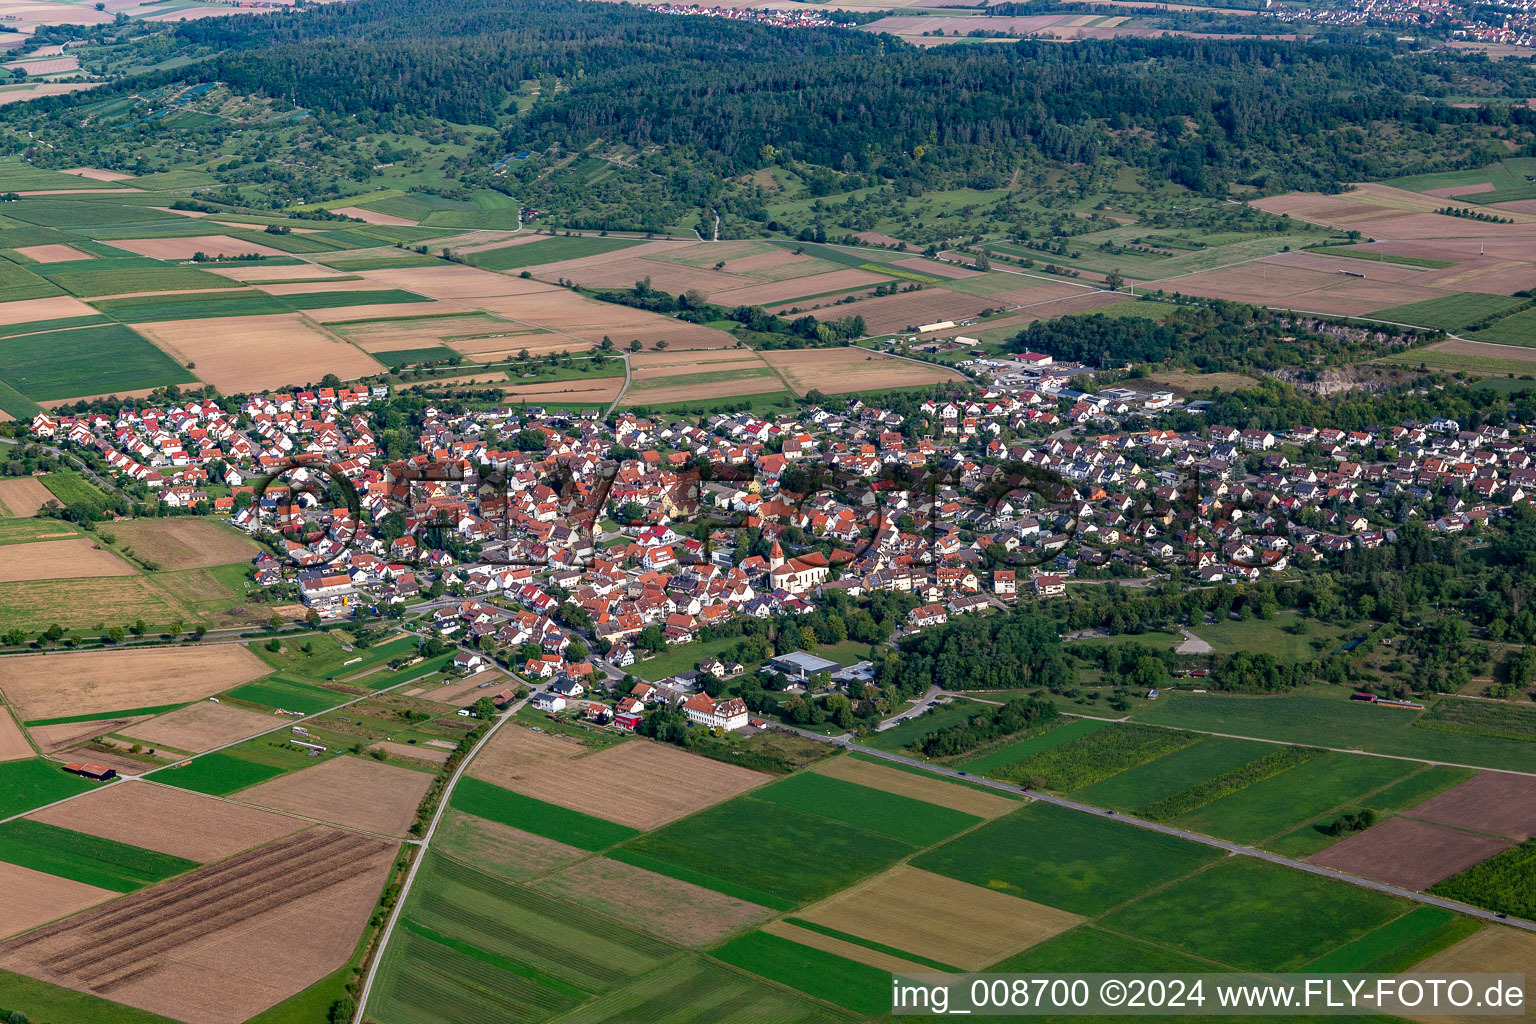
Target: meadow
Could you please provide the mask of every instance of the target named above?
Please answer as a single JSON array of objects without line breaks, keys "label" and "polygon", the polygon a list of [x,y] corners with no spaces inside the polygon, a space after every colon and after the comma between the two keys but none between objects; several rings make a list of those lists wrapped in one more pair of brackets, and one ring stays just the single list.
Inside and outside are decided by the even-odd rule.
[{"label": "meadow", "polygon": [[116,892],[130,892],[197,867],[193,861],[26,819],[0,823],[0,860]]},{"label": "meadow", "polygon": [[1327,754],[1262,780],[1173,819],[1179,827],[1245,843],[1254,843],[1288,832],[1298,824],[1328,811],[1360,801],[1363,795],[1386,786],[1410,774],[1415,768],[1410,762],[1343,754]]},{"label": "meadow", "polygon": [[1363,750],[1368,752],[1492,768],[1527,770],[1530,754],[1525,744],[1491,737],[1468,735],[1413,727],[1423,712],[1351,702],[1345,688],[1313,687],[1282,695],[1261,697],[1165,692],[1160,700],[1133,709],[1136,720],[1162,725],[1326,747]]},{"label": "meadow", "polygon": [[[626,852],[640,854],[646,861],[635,865],[670,874],[664,866],[677,865],[689,874],[673,876],[715,889],[704,877],[738,881],[770,896],[779,909],[826,896],[914,851],[912,845],[852,826],[830,827],[826,818],[748,796],[732,800],[632,840],[614,855],[624,861]],[[725,889],[717,890],[758,902],[764,901]]]},{"label": "meadow", "polygon": [[1187,789],[1254,761],[1271,752],[1270,745],[1257,742],[1210,737],[1158,759],[1120,773],[1105,780],[1077,791],[1073,796],[1093,805],[1129,811],[1169,798]]},{"label": "meadow", "polygon": [[27,397],[38,402],[152,388],[196,381],[194,376],[137,333],[120,324],[109,324],[0,339],[0,378]]},{"label": "meadow", "polygon": [[1294,971],[1404,912],[1409,905],[1387,895],[1245,857],[1235,857],[1179,881],[1104,919],[1104,926],[1240,970]]},{"label": "meadow", "polygon": [[223,796],[276,777],[284,773],[282,768],[252,761],[221,751],[201,755],[180,767],[174,766],[159,770],[153,777],[156,782],[216,796]]},{"label": "meadow", "polygon": [[1536,308],[1529,308],[1495,321],[1490,326],[1470,332],[1467,336],[1468,340],[1504,345],[1528,347],[1536,347]]},{"label": "meadow", "polygon": [[1406,970],[1429,956],[1453,945],[1477,931],[1481,923],[1437,907],[1418,906],[1401,916],[1307,964],[1306,970],[1324,972],[1395,973]]},{"label": "meadow", "polygon": [[1098,914],[1222,856],[1219,851],[1121,823],[1046,804],[1033,803],[913,858],[915,867],[1015,895],[1031,901],[1086,915]]},{"label": "meadow", "polygon": [[966,770],[974,774],[988,774],[1035,755],[1072,741],[1105,727],[1108,723],[1091,719],[1060,720],[1051,727],[1033,736],[1005,744],[975,757],[960,760]]},{"label": "meadow", "polygon": [[541,801],[466,775],[454,789],[450,805],[461,812],[520,829],[577,848],[594,851],[607,848],[636,835],[634,829]]},{"label": "meadow", "polygon": [[1480,293],[1462,292],[1450,296],[1380,309],[1371,314],[1372,319],[1419,325],[1449,332],[1456,332],[1489,317],[1501,315],[1521,307],[1528,300]]},{"label": "meadow", "polygon": [[0,762],[0,818],[10,817],[89,790],[100,784],[65,772],[58,763],[37,758]]},{"label": "meadow", "polygon": [[596,1024],[616,1020],[677,1024],[694,1021],[716,1024],[829,1024],[856,1019],[825,1005],[798,998],[782,988],[760,982],[743,973],[697,957],[690,957],[668,963],[622,989],[605,995],[561,1017],[562,1024]]},{"label": "meadow", "polygon": [[1199,737],[1194,734],[1130,724],[1116,724],[1107,728],[1090,732],[1071,741],[1034,754],[994,772],[997,777],[1026,786],[1065,792],[1083,788],[1125,770],[1154,760],[1198,741]]},{"label": "meadow", "polygon": [[826,818],[920,847],[932,845],[982,821],[980,817],[816,773],[799,773],[753,793],[753,798]]},{"label": "meadow", "polygon": [[715,958],[789,987],[864,1015],[875,1016],[889,1011],[891,1005],[889,973],[844,957],[811,948],[781,937],[758,931],[740,937],[710,951]]},{"label": "meadow", "polygon": [[327,710],[345,701],[346,695],[305,683],[287,680],[278,675],[261,681],[249,683],[228,691],[227,697],[250,704],[289,711],[297,711],[308,715]]},{"label": "meadow", "polygon": [[504,271],[596,255],[628,248],[641,243],[641,239],[619,238],[607,238],[592,236],[558,236],[470,254],[467,258],[474,265],[488,270]]}]

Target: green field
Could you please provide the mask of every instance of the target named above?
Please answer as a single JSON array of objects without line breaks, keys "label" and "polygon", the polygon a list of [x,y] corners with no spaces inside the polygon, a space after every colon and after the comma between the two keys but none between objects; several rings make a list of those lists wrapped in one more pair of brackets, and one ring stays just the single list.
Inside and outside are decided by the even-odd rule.
[{"label": "green field", "polygon": [[1160,946],[1088,925],[1083,925],[1031,947],[991,967],[991,971],[1009,973],[1066,973],[1099,972],[1157,973],[1200,973],[1213,971],[1213,965]]},{"label": "green field", "polygon": [[1519,846],[1505,850],[1488,859],[1434,885],[1429,891],[1435,894],[1499,912],[1529,919],[1536,918],[1536,839],[1529,839]]},{"label": "green field", "polygon": [[812,996],[869,1016],[885,1014],[891,1007],[890,973],[837,955],[813,949],[783,938],[761,932],[753,932],[737,938],[711,951],[713,957]]},{"label": "green field", "polygon": [[742,973],[699,958],[685,958],[663,966],[619,990],[606,995],[561,1017],[560,1024],[604,1024],[615,1021],[647,1022],[651,1024],[815,1024],[851,1020],[830,1007],[805,1001],[779,988],[760,982]]},{"label": "green field", "polygon": [[1091,719],[1059,719],[1051,727],[1036,735],[992,750],[972,759],[962,759],[960,763],[972,774],[986,774],[1042,752],[1064,744],[1102,728],[1109,723]]},{"label": "green field", "polygon": [[1437,907],[1419,906],[1402,916],[1306,965],[1306,970],[1331,973],[1395,973],[1406,970],[1433,954],[1458,942],[1479,930],[1482,923]]},{"label": "green field", "polygon": [[92,303],[97,309],[126,323],[138,323],[238,316],[279,314],[289,312],[292,307],[267,293],[249,289],[181,295],[156,295],[104,300]]},{"label": "green field", "polygon": [[222,752],[212,752],[193,759],[183,767],[161,769],[152,775],[156,782],[217,796],[223,796],[284,774],[283,768],[251,761]]},{"label": "green field", "polygon": [[1172,730],[1159,729],[1133,724],[1113,724],[1015,762],[993,773],[997,777],[1030,787],[1067,792],[1086,787],[1123,771],[1154,760],[1198,741],[1198,735]]},{"label": "green field", "polygon": [[26,819],[18,819],[0,825],[0,860],[117,892],[129,892],[196,868],[197,862]]},{"label": "green field", "polygon": [[1361,247],[1322,246],[1308,249],[1312,253],[1430,269],[1442,269],[1456,266],[1456,261],[1393,254]]},{"label": "green field", "polygon": [[404,918],[416,926],[418,934],[470,955],[487,954],[505,970],[556,994],[580,1000],[585,994],[606,991],[644,973],[680,950],[677,946],[616,923],[595,913],[429,853],[405,907]]},{"label": "green field", "polygon": [[1417,726],[1423,729],[1531,743],[1536,743],[1536,705],[1471,700],[1448,696],[1440,699],[1418,720]]},{"label": "green field", "polygon": [[195,289],[228,289],[231,283],[228,278],[192,267],[165,265],[159,261],[141,257],[95,259],[43,265],[36,271],[71,294],[80,297],[106,296],[135,292],[164,291]]},{"label": "green field", "polygon": [[1383,758],[1330,753],[1265,779],[1173,820],[1180,827],[1243,843],[1254,843],[1287,832],[1301,823],[1334,808],[1357,803],[1362,795],[1390,784],[1410,774],[1416,768],[1412,763]]},{"label": "green field", "polygon": [[1305,661],[1316,657],[1319,648],[1328,649],[1328,641],[1337,639],[1345,632],[1340,628],[1313,620],[1306,620],[1307,632],[1298,634],[1290,630],[1303,618],[1298,615],[1279,615],[1268,619],[1228,620],[1195,626],[1190,630],[1210,644],[1218,655],[1229,655],[1244,651],[1252,653],[1267,653],[1285,661]]},{"label": "green field", "polygon": [[932,845],[981,822],[981,818],[951,809],[814,773],[800,773],[753,792],[753,798],[826,818],[920,847]]},{"label": "green field", "polygon": [[740,797],[631,840],[615,857],[624,861],[623,853],[633,851],[660,865],[675,865],[695,873],[691,879],[712,888],[720,888],[700,879],[707,876],[745,884],[772,896],[781,907],[823,898],[913,852],[911,845],[852,826],[832,827],[825,818],[750,797]]},{"label": "green field", "polygon": [[1536,347],[1536,308],[1531,308],[1511,315],[1497,321],[1488,327],[1467,334],[1468,340],[1515,346]]},{"label": "green field", "polygon": [[263,681],[246,684],[229,691],[224,695],[230,698],[276,709],[301,712],[306,715],[315,714],[329,709],[349,699],[347,695],[304,683],[287,680],[280,677],[273,677]]},{"label": "green field", "polygon": [[1273,750],[1272,745],[1248,741],[1210,737],[1166,756],[1131,769],[1074,793],[1077,798],[1097,806],[1129,811],[1172,796],[1190,786],[1203,782],[1262,757]]},{"label": "green field", "polygon": [[1426,767],[1399,781],[1351,802],[1347,807],[1326,813],[1285,834],[1266,841],[1263,848],[1290,857],[1299,859],[1315,854],[1345,837],[1328,834],[1325,829],[1342,811],[1368,808],[1383,816],[1400,812],[1468,780],[1475,774],[1474,770],[1441,765]]},{"label": "green field", "polygon": [[490,270],[501,271],[597,255],[638,245],[643,240],[626,238],[609,238],[593,236],[559,236],[470,254],[467,258],[473,265]]},{"label": "green field", "polygon": [[85,510],[100,510],[105,507],[106,497],[99,489],[74,469],[55,470],[39,479],[61,504],[69,508]]},{"label": "green field", "polygon": [[1104,926],[1240,970],[1293,971],[1403,913],[1409,905],[1387,895],[1246,857],[1234,857],[1170,886],[1104,919]]},{"label": "green field", "polygon": [[0,340],[0,378],[33,400],[43,401],[128,391],[196,381],[194,376],[159,349],[126,326],[116,323],[16,337]]},{"label": "green field", "polygon": [[1503,296],[1469,292],[1463,292],[1441,298],[1384,308],[1373,312],[1370,316],[1375,319],[1412,324],[1451,332],[1455,332],[1490,316],[1499,315],[1523,305],[1527,300]]},{"label": "green field", "polygon": [[863,741],[866,745],[879,749],[894,752],[909,746],[926,736],[941,729],[963,723],[976,713],[986,710],[987,706],[970,700],[956,699],[950,703],[930,710],[914,718],[908,719],[894,728],[875,733]]},{"label": "green field", "polygon": [[636,835],[636,830],[548,803],[466,776],[454,788],[450,803],[454,809],[580,848],[593,851],[604,849]]},{"label": "green field", "polygon": [[[1419,192],[1464,186],[1492,184],[1496,190],[1517,188],[1527,185],[1526,176],[1536,172],[1536,160],[1529,158],[1515,158],[1494,163],[1479,169],[1427,173],[1392,179],[1387,184],[1410,191]],[[1468,201],[1472,196],[1461,196],[1454,201]]]},{"label": "green field", "polygon": [[1165,691],[1162,699],[1134,708],[1135,719],[1160,725],[1330,747],[1492,768],[1529,770],[1531,753],[1528,744],[1413,727],[1423,712],[1351,702],[1347,688],[1313,687],[1286,694],[1262,697]]},{"label": "green field", "polygon": [[37,758],[0,762],[0,818],[11,817],[89,790],[99,784],[65,772],[58,763]]},{"label": "green field", "polygon": [[314,292],[277,296],[278,301],[294,309],[303,310],[357,306],[424,302],[429,301],[424,296],[400,289],[382,289],[369,291]]},{"label": "green field", "polygon": [[0,302],[5,302],[53,296],[61,294],[60,289],[22,266],[0,259]]},{"label": "green field", "polygon": [[1220,851],[1158,833],[1048,804],[1033,803],[912,859],[913,866],[1084,915],[1099,914],[1160,884],[1221,857]]}]

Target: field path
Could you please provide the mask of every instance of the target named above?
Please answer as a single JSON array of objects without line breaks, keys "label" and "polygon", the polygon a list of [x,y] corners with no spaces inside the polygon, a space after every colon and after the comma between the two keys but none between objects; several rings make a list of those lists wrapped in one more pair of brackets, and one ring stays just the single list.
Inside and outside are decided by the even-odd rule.
[{"label": "field path", "polygon": [[417,853],[404,879],[388,919],[378,937],[365,979],[357,999],[357,1006],[353,1020],[355,1024],[363,1024],[372,987],[389,940],[401,916],[413,883],[443,816],[448,807],[452,792],[475,757],[504,724],[544,687],[531,690],[524,699],[508,704],[492,725],[462,760],[442,791],[436,810],[427,829],[420,840],[416,841]]},{"label": "field path", "polygon": [[602,418],[606,420],[623,400],[631,384],[632,378],[631,366],[628,353],[619,353],[623,362],[625,373],[624,383],[619,393],[613,402],[605,411]]}]

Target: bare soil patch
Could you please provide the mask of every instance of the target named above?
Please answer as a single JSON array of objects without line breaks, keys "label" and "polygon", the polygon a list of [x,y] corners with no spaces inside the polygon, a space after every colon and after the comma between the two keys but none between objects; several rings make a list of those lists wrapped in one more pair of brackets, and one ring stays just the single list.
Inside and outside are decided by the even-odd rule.
[{"label": "bare soil patch", "polygon": [[42,752],[49,753],[63,749],[92,738],[117,731],[122,727],[143,720],[149,716],[126,716],[110,719],[99,719],[86,722],[30,727],[27,731],[32,740]]},{"label": "bare soil patch", "polygon": [[34,751],[26,736],[7,708],[0,707],[0,762],[33,757]]},{"label": "bare soil patch", "polygon": [[994,817],[1017,809],[1020,805],[1018,801],[930,778],[844,756],[827,759],[813,769],[820,774],[987,818]]},{"label": "bare soil patch", "polygon": [[761,358],[783,373],[797,394],[803,395],[813,388],[830,394],[872,391],[888,388],[941,383],[964,379],[958,372],[934,365],[905,360],[855,347],[825,349],[781,350],[765,352]]},{"label": "bare soil patch", "polygon": [[1490,181],[1478,184],[1451,186],[1443,188],[1426,190],[1421,194],[1443,198],[1450,198],[1467,195],[1478,194],[1495,190],[1495,187]]},{"label": "bare soil patch", "polygon": [[[869,334],[883,334],[934,322],[960,320],[974,315],[984,308],[1010,304],[996,296],[973,296],[933,286],[919,291],[868,299],[836,307],[838,318],[857,315],[864,316]],[[1052,297],[1042,294],[1041,299]]]},{"label": "bare soil patch", "polygon": [[497,733],[471,765],[470,774],[535,798],[647,831],[772,780],[767,775],[690,754],[652,741],[633,740],[590,754],[580,742],[513,726]]},{"label": "bare soil patch", "polygon": [[630,362],[633,378],[636,382],[647,382],[665,378],[755,367],[762,368],[767,365],[757,353],[750,350],[731,350],[703,356],[697,353],[685,352],[643,353],[631,356]]},{"label": "bare soil patch", "polygon": [[487,696],[497,691],[501,686],[511,684],[503,674],[492,670],[488,670],[475,673],[461,680],[445,685],[434,685],[425,687],[420,695],[425,699],[457,707],[471,704],[481,696]]},{"label": "bare soil patch", "polygon": [[1277,263],[1273,261],[1257,261],[1243,265],[1167,279],[1156,283],[1164,290],[1271,306],[1349,315],[1359,315],[1391,305],[1423,301],[1445,295],[1447,291],[1418,284],[1351,278],[1344,276],[1342,271],[1326,271]]},{"label": "bare soil patch", "polygon": [[130,576],[136,573],[132,567],[93,540],[81,537],[7,545],[0,563],[0,582],[11,582],[99,577]]},{"label": "bare soil patch", "polygon": [[6,894],[0,910],[0,936],[11,936],[116,897],[115,892],[5,862],[0,862],[0,890]]},{"label": "bare soil patch", "polygon": [[17,477],[0,480],[0,503],[5,514],[14,517],[30,517],[36,514],[46,502],[56,500],[52,494],[39,479],[32,477]]},{"label": "bare soil patch", "polygon": [[639,390],[632,388],[625,396],[625,405],[651,405],[678,402],[686,402],[775,392],[784,390],[783,380],[776,376],[758,377],[719,381],[707,381],[650,388]]},{"label": "bare soil patch", "polygon": [[433,778],[429,774],[356,757],[341,756],[241,791],[240,800],[376,833],[405,835]]},{"label": "bare soil patch", "polygon": [[1536,834],[1536,777],[1496,772],[1484,772],[1462,784],[1410,809],[1407,814],[1420,819],[1524,841]]},{"label": "bare soil patch", "polygon": [[335,209],[331,212],[356,218],[370,224],[398,226],[415,226],[420,223],[414,220],[390,215],[357,207],[350,206]]},{"label": "bare soil patch", "polygon": [[134,782],[102,788],[28,816],[33,820],[200,862],[213,862],[310,826],[300,819],[256,809],[177,788],[146,782]]},{"label": "bare soil patch", "polygon": [[1411,889],[1422,890],[1511,846],[1509,842],[1397,816],[1307,858],[1308,862]]},{"label": "bare soil patch", "polygon": [[330,372],[345,380],[382,372],[384,367],[361,351],[312,327],[295,313],[257,316],[163,322],[137,325],[136,329],[184,365],[194,363],[197,376],[226,394],[232,394],[316,382]]},{"label": "bare soil patch", "polygon": [[890,266],[942,278],[957,279],[979,276],[981,272],[942,261],[914,257],[895,261]]},{"label": "bare soil patch", "polygon": [[70,174],[92,180],[112,182],[131,179],[133,175],[126,173],[97,168],[79,167],[80,168],[64,169],[61,173]]},{"label": "bare soil patch", "polygon": [[[1536,962],[1536,934],[1498,925],[1491,925],[1414,966],[1413,972],[1437,975],[1486,972],[1531,974],[1531,965]],[[1428,1024],[1505,1024],[1511,1017],[1473,1014],[1450,1016],[1419,1016],[1405,1014],[1411,1019],[1424,1021]],[[1527,977],[1525,1005],[1529,1006],[1534,987]]]},{"label": "bare soil patch", "polygon": [[774,915],[773,910],[614,860],[594,857],[532,883],[534,887],[631,925],[687,945],[702,946]]},{"label": "bare soil patch", "polygon": [[66,296],[0,303],[0,325],[7,325],[65,318],[99,315],[94,308],[75,298]]},{"label": "bare soil patch", "polygon": [[95,254],[85,252],[66,244],[48,244],[18,248],[16,252],[41,264],[76,261],[96,258]]},{"label": "bare soil patch", "polygon": [[254,253],[265,256],[287,256],[286,252],[261,244],[220,234],[168,238],[112,240],[109,244],[148,257],[164,260],[189,260],[199,251],[211,256],[232,256]]},{"label": "bare soil patch", "polygon": [[226,704],[202,701],[146,721],[130,729],[115,730],[154,747],[167,747],[192,753],[199,753],[272,729],[275,723],[271,716]]},{"label": "bare soil patch", "polygon": [[287,265],[228,264],[200,268],[242,282],[271,282],[332,276],[339,277],[349,276],[340,271],[317,264]]},{"label": "bare soil patch", "polygon": [[1465,355],[1536,364],[1536,348],[1517,346],[1498,345],[1489,343],[1460,340],[1454,340],[1430,346],[1426,351],[1458,355]]},{"label": "bare soil patch", "polygon": [[1084,918],[989,889],[901,865],[859,886],[839,893],[799,914],[804,919],[973,972],[1081,923]]},{"label": "bare soil patch", "polygon": [[25,655],[0,659],[0,687],[26,720],[32,720],[149,707],[199,699],[270,673],[265,663],[238,644],[195,648],[152,648]]},{"label": "bare soil patch", "polygon": [[134,894],[0,945],[0,967],[194,1024],[237,1024],[328,975],[347,962],[389,872],[397,846],[393,843],[326,828],[313,828]]},{"label": "bare soil patch", "polygon": [[536,404],[543,402],[610,403],[618,398],[623,388],[623,378],[603,378],[589,382],[577,380],[518,386],[503,390],[503,400],[510,402],[525,401]]},{"label": "bare soil patch", "polygon": [[171,570],[209,567],[250,560],[261,553],[261,547],[248,537],[211,520],[182,518],[184,519],[120,520],[112,524],[111,531],[120,541],[133,548],[135,555],[159,564],[162,569]]},{"label": "bare soil patch", "polygon": [[358,305],[309,310],[304,313],[310,319],[322,324],[343,323],[349,321],[396,317],[433,316],[461,312],[462,308],[456,303],[433,301],[402,303],[368,304],[366,292],[361,292]]}]

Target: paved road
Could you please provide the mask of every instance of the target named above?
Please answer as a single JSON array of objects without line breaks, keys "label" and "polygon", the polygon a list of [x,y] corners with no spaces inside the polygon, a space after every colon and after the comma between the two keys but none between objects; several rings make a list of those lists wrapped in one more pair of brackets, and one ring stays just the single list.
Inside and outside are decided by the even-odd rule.
[{"label": "paved road", "polygon": [[1099,817],[1114,817],[1129,825],[1223,850],[1232,856],[1246,856],[1432,906],[1439,907],[1485,920],[1536,932],[1536,922],[1513,917],[1502,918],[1494,912],[1364,878],[1171,826],[1117,813],[1091,805],[993,780],[897,754],[857,744],[847,737],[830,738],[801,730],[792,730],[806,737],[842,746],[848,749],[926,771]]},{"label": "paved road", "polygon": [[540,690],[533,690],[525,699],[508,705],[481,739],[461,761],[456,770],[443,789],[437,808],[427,830],[416,844],[419,849],[408,871],[389,917],[379,937],[370,961],[370,966],[358,998],[354,1024],[362,1024],[372,987],[387,944],[400,917],[417,874],[449,802],[453,790],[474,758],[499,729]]}]

